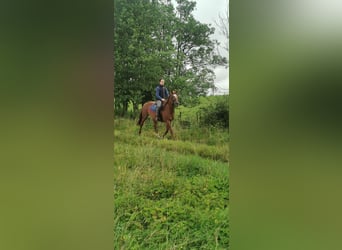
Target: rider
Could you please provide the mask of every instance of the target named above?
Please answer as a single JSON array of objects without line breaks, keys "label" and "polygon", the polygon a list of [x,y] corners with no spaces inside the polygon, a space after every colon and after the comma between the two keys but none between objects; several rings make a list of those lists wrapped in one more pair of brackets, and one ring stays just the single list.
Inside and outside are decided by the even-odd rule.
[{"label": "rider", "polygon": [[156,112],[156,121],[160,120],[160,116],[159,111],[162,106],[163,102],[169,97],[169,93],[167,89],[164,85],[164,80],[162,77],[159,81],[159,85],[156,88],[156,105],[157,103]]}]

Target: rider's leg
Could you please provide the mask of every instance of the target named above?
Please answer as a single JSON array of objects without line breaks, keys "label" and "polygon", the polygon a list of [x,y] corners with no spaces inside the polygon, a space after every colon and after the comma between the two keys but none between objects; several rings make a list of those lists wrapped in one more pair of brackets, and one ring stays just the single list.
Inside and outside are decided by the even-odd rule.
[{"label": "rider's leg", "polygon": [[156,102],[157,106],[156,104],[156,116],[155,120],[158,121],[159,119],[158,120],[159,114],[159,110],[161,106],[161,102],[162,101],[158,100]]}]

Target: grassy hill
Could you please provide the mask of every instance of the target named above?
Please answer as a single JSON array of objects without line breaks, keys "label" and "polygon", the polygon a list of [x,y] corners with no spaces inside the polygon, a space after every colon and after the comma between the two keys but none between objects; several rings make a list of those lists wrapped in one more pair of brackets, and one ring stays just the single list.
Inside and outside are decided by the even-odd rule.
[{"label": "grassy hill", "polygon": [[[191,126],[184,129],[176,120],[173,125],[176,136],[176,140],[158,139],[154,134],[151,120],[147,121],[140,137],[138,135],[138,126],[134,125],[137,121],[125,119],[115,119],[114,126],[114,243],[114,249],[227,249],[229,245],[228,211],[229,207],[229,173],[228,168],[229,150],[228,143],[229,137],[227,131]],[[160,134],[164,131],[165,127],[164,123],[159,123]],[[185,108],[181,112],[190,111]]]}]

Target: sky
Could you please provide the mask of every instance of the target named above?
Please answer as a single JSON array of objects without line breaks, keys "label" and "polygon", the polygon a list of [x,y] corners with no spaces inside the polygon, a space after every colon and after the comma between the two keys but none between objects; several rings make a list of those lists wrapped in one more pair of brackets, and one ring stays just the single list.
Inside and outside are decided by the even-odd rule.
[{"label": "sky", "polygon": [[[215,34],[212,38],[216,39],[222,44],[226,41],[224,37],[219,34],[219,30],[215,24],[215,20],[217,22],[219,18],[219,13],[223,17],[228,7],[226,3],[230,3],[226,0],[196,0],[196,7],[193,13],[195,19],[201,22],[201,23],[210,24],[216,29]],[[217,92],[219,94],[229,93],[229,69],[224,67],[219,67],[215,69],[216,80],[215,78],[215,85],[218,89]],[[228,57],[228,52],[222,49],[221,48],[220,52],[222,56]]]}]

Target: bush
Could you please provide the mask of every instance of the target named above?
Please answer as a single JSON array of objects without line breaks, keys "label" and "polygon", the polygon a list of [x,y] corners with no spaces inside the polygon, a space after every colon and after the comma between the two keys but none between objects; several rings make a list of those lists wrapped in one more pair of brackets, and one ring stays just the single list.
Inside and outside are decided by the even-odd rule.
[{"label": "bush", "polygon": [[203,126],[211,126],[216,127],[225,128],[229,129],[229,111],[228,96],[222,96],[222,98],[212,99],[215,101],[206,107],[201,108],[200,113],[200,125]]}]

